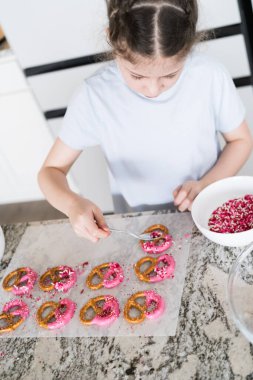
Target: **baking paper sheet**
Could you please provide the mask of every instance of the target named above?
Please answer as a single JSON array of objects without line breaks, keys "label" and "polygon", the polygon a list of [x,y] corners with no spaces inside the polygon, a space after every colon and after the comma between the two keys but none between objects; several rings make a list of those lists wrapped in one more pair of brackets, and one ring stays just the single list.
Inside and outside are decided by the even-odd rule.
[{"label": "baking paper sheet", "polygon": [[[141,233],[148,227],[157,223],[166,225],[173,237],[174,245],[165,253],[172,254],[176,262],[175,277],[156,284],[150,284],[139,281],[134,272],[133,266],[138,260],[146,255],[140,247],[137,240],[125,234],[113,233],[110,237],[95,244],[76,236],[68,222],[63,222],[41,225],[33,225],[28,227],[3,277],[19,267],[29,266],[41,275],[50,267],[61,265],[68,265],[74,268],[84,269],[83,273],[78,276],[77,284],[66,293],[58,293],[54,295],[42,292],[36,284],[32,292],[32,299],[23,295],[22,299],[29,305],[31,315],[17,330],[7,334],[0,334],[1,337],[48,337],[52,336],[63,337],[125,336],[175,336],[176,330],[189,252],[192,227],[192,222],[190,214],[176,214],[149,215],[123,218],[114,216],[106,218],[109,226],[120,229],[134,231]],[[166,306],[164,314],[158,320],[146,320],[141,324],[133,325],[126,322],[123,317],[124,304],[131,295],[139,290],[156,290],[164,298]],[[85,326],[79,322],[79,312],[81,308],[88,300],[102,294],[108,294],[117,297],[120,305],[121,315],[114,323],[107,327],[91,326]],[[69,298],[77,303],[77,308],[74,316],[70,323],[60,330],[51,331],[43,329],[37,325],[35,318],[36,311],[42,303],[48,300],[57,300],[61,298]],[[112,289],[89,290],[84,283],[91,269],[95,266],[110,261],[116,261],[122,266],[125,276],[124,282]],[[1,286],[0,291],[1,311],[4,303],[16,297],[11,292],[5,292]],[[89,265],[82,266],[85,261]],[[155,258],[160,255],[151,255]]]}]

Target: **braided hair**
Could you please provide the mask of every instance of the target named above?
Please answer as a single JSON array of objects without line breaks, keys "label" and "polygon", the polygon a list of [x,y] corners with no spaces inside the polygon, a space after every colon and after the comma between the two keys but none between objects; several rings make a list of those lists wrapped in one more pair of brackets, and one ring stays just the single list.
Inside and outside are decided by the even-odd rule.
[{"label": "braided hair", "polygon": [[197,0],[107,0],[107,5],[109,22],[108,37],[114,55],[119,55],[133,62],[134,56],[139,55],[150,58],[157,56],[170,57],[177,55],[186,56],[194,44],[203,39],[203,35],[197,32],[198,9]]}]

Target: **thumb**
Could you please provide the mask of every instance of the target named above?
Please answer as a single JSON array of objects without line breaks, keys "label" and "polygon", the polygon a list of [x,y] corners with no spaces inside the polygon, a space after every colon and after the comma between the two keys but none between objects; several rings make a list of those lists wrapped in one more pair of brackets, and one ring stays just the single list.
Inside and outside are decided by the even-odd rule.
[{"label": "thumb", "polygon": [[177,196],[179,192],[182,187],[182,185],[178,186],[173,192],[173,195],[175,199],[176,197]]},{"label": "thumb", "polygon": [[94,211],[94,217],[96,221],[98,227],[104,230],[105,231],[109,231],[109,229],[106,222],[102,212],[100,209],[96,208]]}]

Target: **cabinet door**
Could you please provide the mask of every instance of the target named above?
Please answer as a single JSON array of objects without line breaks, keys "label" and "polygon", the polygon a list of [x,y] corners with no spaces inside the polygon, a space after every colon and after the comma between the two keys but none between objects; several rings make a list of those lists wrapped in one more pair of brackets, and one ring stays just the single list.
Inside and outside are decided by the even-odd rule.
[{"label": "cabinet door", "polygon": [[0,96],[10,93],[27,89],[27,83],[25,78],[14,56],[10,52],[6,52],[0,59]]},{"label": "cabinet door", "polygon": [[199,45],[197,49],[215,58],[224,65],[228,70],[233,78],[243,77],[250,75],[250,70],[244,38],[241,34],[236,36],[233,36],[205,42]]},{"label": "cabinet door", "polygon": [[0,96],[0,161],[1,175],[0,198],[0,204],[11,203],[41,199],[43,196],[37,184],[37,174],[53,141],[51,135],[47,129],[45,121],[39,110],[32,94],[27,90],[19,92]]},{"label": "cabinet door", "polygon": [[241,22],[240,18],[240,14],[238,6],[237,0],[198,0],[199,8],[199,29],[203,30],[213,28],[234,24]]},{"label": "cabinet door", "polygon": [[9,42],[11,46],[14,50],[23,68],[40,65],[101,52],[108,48],[105,36],[105,30],[107,26],[107,18],[105,0],[45,0],[41,1],[27,0],[0,0],[0,16],[2,24]]},{"label": "cabinet door", "polygon": [[79,86],[80,86],[84,79],[90,76],[97,70],[101,67],[107,63],[97,63],[75,68],[53,72],[45,74],[33,76],[28,78],[28,82],[30,85],[36,98],[38,101],[42,110],[45,111],[61,108],[65,108],[68,104],[73,94]]}]

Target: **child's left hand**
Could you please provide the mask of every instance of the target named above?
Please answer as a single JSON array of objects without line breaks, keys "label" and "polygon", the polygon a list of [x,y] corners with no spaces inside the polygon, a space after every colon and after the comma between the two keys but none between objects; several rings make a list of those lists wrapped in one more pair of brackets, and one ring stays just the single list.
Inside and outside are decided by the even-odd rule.
[{"label": "child's left hand", "polygon": [[184,183],[185,184],[179,186],[173,191],[174,201],[175,206],[177,206],[179,211],[184,212],[182,211],[191,210],[191,206],[193,201],[195,198],[204,187],[201,182],[202,181],[196,181],[192,180],[194,181],[188,181]]}]

